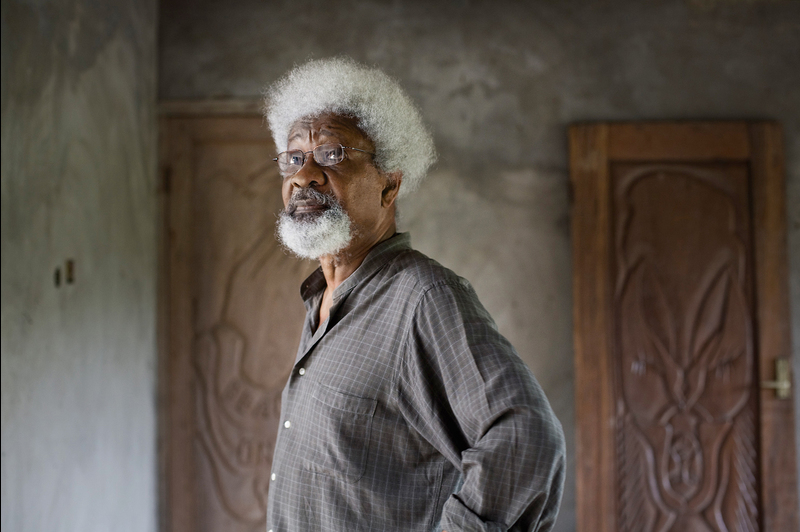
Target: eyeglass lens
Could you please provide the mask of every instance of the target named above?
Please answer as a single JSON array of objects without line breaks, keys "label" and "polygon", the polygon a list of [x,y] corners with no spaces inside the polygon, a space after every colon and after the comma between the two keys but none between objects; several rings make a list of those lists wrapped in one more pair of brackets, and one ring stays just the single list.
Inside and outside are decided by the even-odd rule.
[{"label": "eyeglass lens", "polygon": [[301,169],[305,162],[307,153],[312,153],[316,163],[322,166],[331,166],[340,163],[344,158],[344,149],[342,145],[338,144],[324,144],[317,147],[310,152],[304,152],[301,150],[293,150],[281,153],[277,156],[280,172],[285,176],[293,175]]}]

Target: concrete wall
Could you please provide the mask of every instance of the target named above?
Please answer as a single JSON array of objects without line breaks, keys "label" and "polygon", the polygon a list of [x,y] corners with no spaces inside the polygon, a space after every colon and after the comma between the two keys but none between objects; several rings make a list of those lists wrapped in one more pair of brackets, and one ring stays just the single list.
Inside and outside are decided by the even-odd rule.
[{"label": "concrete wall", "polygon": [[[779,120],[785,128],[786,140],[795,369],[800,368],[800,176],[800,3],[720,0],[584,2],[578,1],[428,1],[260,2],[247,0],[228,2],[166,0],[161,4],[159,98],[253,97],[297,62],[342,53],[386,69],[407,87],[435,133],[441,159],[420,191],[402,205],[403,227],[411,230],[414,245],[471,280],[490,311],[541,381],[566,428],[570,454],[574,457],[574,405],[567,149],[566,126],[575,121],[598,120],[769,118]],[[558,530],[574,530],[574,481],[570,478]]]},{"label": "concrete wall", "polygon": [[[2,531],[7,532],[36,531],[154,531],[157,523],[156,410],[155,406],[156,221],[156,1],[132,0],[95,2],[86,0],[41,1],[2,0]],[[67,259],[75,260],[75,282],[55,287],[54,272]]]}]

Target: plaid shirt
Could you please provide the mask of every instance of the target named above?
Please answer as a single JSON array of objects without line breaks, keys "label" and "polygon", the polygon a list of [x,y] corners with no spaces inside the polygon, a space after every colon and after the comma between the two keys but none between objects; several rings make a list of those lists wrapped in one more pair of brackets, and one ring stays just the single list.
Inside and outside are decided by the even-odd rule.
[{"label": "plaid shirt", "polygon": [[319,304],[327,282],[319,269],[304,282],[301,292],[308,309],[296,362],[282,396],[281,424],[274,455],[266,527],[274,532],[332,530],[342,531],[505,530],[550,530],[556,520],[565,476],[565,445],[562,429],[538,383],[507,340],[499,332],[468,282],[410,247],[408,234],[399,234],[375,246],[357,270],[335,290],[329,319],[318,327]]}]

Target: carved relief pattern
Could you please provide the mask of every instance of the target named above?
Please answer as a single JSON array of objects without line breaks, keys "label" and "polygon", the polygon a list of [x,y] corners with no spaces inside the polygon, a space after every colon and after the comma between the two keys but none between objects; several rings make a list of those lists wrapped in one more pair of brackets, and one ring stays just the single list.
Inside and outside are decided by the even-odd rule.
[{"label": "carved relief pattern", "polygon": [[746,176],[735,175],[740,181],[731,185],[731,177],[721,172],[674,165],[633,167],[617,172],[615,195],[617,214],[615,229],[617,280],[615,296],[618,327],[617,430],[618,514],[621,531],[758,531],[754,376],[749,292]]},{"label": "carved relief pattern", "polygon": [[245,521],[260,522],[265,518],[269,471],[274,445],[274,435],[270,429],[280,412],[280,392],[267,390],[249,383],[240,370],[245,343],[241,334],[228,324],[221,325],[200,339],[196,363],[200,395],[200,441],[212,467],[217,492],[224,507],[233,516]]},{"label": "carved relief pattern", "polygon": [[260,523],[266,518],[266,500],[269,483],[269,474],[276,435],[275,426],[280,415],[280,388],[271,389],[249,380],[242,363],[246,352],[255,356],[245,334],[229,321],[227,308],[237,303],[235,286],[246,289],[246,284],[260,263],[263,268],[269,255],[277,250],[274,246],[270,247],[264,234],[254,245],[231,273],[222,319],[212,329],[201,334],[197,342],[197,356],[195,362],[198,379],[199,434],[203,449],[209,459],[214,476],[216,491],[225,509],[234,517],[244,521]]},{"label": "carved relief pattern", "polygon": [[[298,294],[300,283],[313,267],[292,258],[281,249],[274,237],[274,214],[280,209],[279,180],[273,169],[260,163],[252,172],[241,168],[242,163],[255,160],[247,146],[206,147],[210,161],[200,161],[196,207],[196,247],[198,251],[196,339],[194,360],[197,432],[196,442],[201,476],[200,521],[204,530],[260,530],[265,524],[270,472],[280,413],[280,398],[283,385],[293,363],[304,310]],[[259,149],[256,160],[263,161],[263,153]]]},{"label": "carved relief pattern", "polygon": [[648,480],[645,469],[639,465],[646,462],[645,448],[638,443],[637,435],[631,428],[629,424],[620,424],[617,433],[617,455],[619,459],[618,473],[620,481],[620,495],[619,499],[620,507],[620,530],[625,531],[652,530],[656,518],[658,514],[658,509],[647,496]]}]

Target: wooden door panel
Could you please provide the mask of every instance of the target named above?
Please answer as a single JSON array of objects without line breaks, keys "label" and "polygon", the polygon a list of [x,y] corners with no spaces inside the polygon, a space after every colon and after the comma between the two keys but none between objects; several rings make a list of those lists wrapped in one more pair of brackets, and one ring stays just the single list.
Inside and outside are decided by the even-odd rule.
[{"label": "wooden door panel", "polygon": [[283,251],[274,237],[276,214],[281,209],[280,178],[271,159],[273,149],[260,117],[166,118],[162,125],[162,165],[171,182],[168,201],[169,269],[168,359],[165,384],[169,400],[166,428],[166,464],[168,529],[176,531],[239,531],[264,529],[269,476],[280,411],[280,395],[295,356],[305,310],[299,297],[299,285],[315,266],[296,260]]},{"label": "wooden door panel", "polygon": [[[596,124],[571,128],[571,171],[575,197],[573,221],[578,473],[578,521],[580,530],[621,531],[794,530],[798,527],[792,403],[759,389],[759,373],[788,351],[788,307],[772,285],[786,286],[785,270],[779,267],[786,236],[782,224],[782,176],[775,166],[774,125],[738,123]],[[770,216],[771,230],[764,232],[764,213],[774,211]],[[758,318],[767,310],[775,322],[767,324]],[[779,472],[773,462],[779,455],[787,467]],[[767,135],[772,143],[753,141]],[[768,143],[772,156],[763,155]]]},{"label": "wooden door panel", "polygon": [[617,421],[618,514],[620,530],[706,530],[706,523],[716,523],[720,530],[733,529],[734,522],[757,531],[756,398],[753,357],[750,239],[747,167],[743,164],[684,165],[623,163],[612,165],[614,227],[615,315],[618,323],[615,350]]}]

